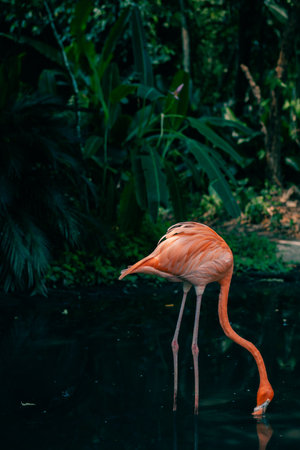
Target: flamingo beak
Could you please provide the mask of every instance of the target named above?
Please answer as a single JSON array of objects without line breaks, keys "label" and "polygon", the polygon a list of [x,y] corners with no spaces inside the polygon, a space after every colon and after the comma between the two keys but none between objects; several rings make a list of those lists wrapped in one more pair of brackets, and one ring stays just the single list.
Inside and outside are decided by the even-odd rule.
[{"label": "flamingo beak", "polygon": [[252,413],[252,415],[257,417],[259,416],[263,416],[266,412],[268,406],[271,400],[267,399],[264,403],[255,407]]}]

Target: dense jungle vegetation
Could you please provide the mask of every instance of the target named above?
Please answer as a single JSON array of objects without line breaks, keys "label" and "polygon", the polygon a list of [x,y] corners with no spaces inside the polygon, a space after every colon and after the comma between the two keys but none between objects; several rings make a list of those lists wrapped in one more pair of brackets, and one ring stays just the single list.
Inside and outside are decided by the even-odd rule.
[{"label": "dense jungle vegetation", "polygon": [[[299,183],[300,160],[299,153],[300,88],[299,45],[300,2],[296,0],[166,0],[117,1],[79,0],[17,1],[1,0],[0,57],[0,234],[0,280],[2,289],[46,292],[46,286],[92,285],[116,279],[120,269],[150,251],[170,224],[183,220],[195,220],[208,223],[215,218],[239,218],[243,215],[255,224],[267,215],[273,196]],[[228,236],[228,241],[237,255],[236,269],[284,270],[274,255],[274,246],[264,238]]]}]

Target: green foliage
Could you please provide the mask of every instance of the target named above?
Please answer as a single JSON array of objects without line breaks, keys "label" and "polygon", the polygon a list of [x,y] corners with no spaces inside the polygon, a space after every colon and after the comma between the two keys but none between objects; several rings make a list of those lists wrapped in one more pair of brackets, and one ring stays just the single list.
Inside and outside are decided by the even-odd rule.
[{"label": "green foliage", "polygon": [[[184,220],[189,216],[210,219],[222,216],[238,217],[242,210],[250,222],[257,223],[271,214],[271,229],[280,226],[281,215],[262,187],[265,156],[260,128],[262,123],[267,127],[270,109],[269,92],[277,86],[285,99],[281,129],[286,173],[297,177],[300,165],[298,153],[299,81],[297,62],[285,83],[279,83],[272,70],[280,36],[286,24],[291,3],[264,1],[260,11],[246,7],[241,9],[238,3],[221,1],[206,5],[194,0],[186,2],[182,11],[176,2],[165,7],[159,0],[131,3],[126,0],[118,2],[67,1],[63,3],[51,2],[54,23],[50,18],[43,2],[3,4],[3,27],[0,37],[3,50],[0,68],[1,186],[0,196],[3,264],[0,274],[6,290],[38,285],[47,269],[51,253],[64,250],[65,254],[50,277],[60,279],[60,266],[66,283],[72,284],[76,274],[83,284],[97,283],[110,278],[121,257],[120,244],[127,261],[141,257],[147,252],[138,236],[145,238],[145,231],[140,231],[144,218],[161,221],[161,207],[165,208],[167,217]],[[260,80],[262,101],[255,112],[247,80],[241,83],[238,55],[245,59],[255,80]],[[191,74],[182,71],[181,14],[185,15],[191,42],[200,44],[191,46]],[[95,253],[70,251],[69,246],[77,242],[79,234],[78,219],[84,209],[89,212],[85,224],[85,242],[95,242]],[[80,128],[81,140],[76,144],[70,122]],[[253,20],[245,31],[242,26],[245,9]],[[62,35],[49,38],[49,30],[56,26]],[[109,234],[117,228],[116,237],[103,244]],[[257,23],[264,29],[265,41],[261,41]],[[241,118],[235,117],[235,108],[242,98],[242,107],[238,104]],[[58,108],[53,96],[60,96],[63,101]],[[96,252],[110,256],[96,257]],[[88,271],[95,273],[90,280]],[[268,53],[261,57],[268,45]],[[254,131],[244,124],[249,122]],[[247,176],[250,186],[243,181]]]},{"label": "green foliage", "polygon": [[[228,177],[233,181],[233,175],[227,168],[225,160],[219,155],[220,149],[238,164],[242,163],[242,158],[218,132],[216,122],[211,127],[210,118],[197,119],[187,116],[189,99],[189,76],[181,70],[176,73],[171,83],[169,92],[165,95],[153,86],[153,75],[151,62],[147,49],[147,42],[140,10],[136,7],[124,9],[105,40],[101,54],[97,53],[94,43],[85,36],[86,21],[91,10],[91,2],[79,2],[74,10],[69,33],[74,37],[65,49],[66,56],[71,64],[80,88],[80,101],[88,108],[92,108],[96,113],[95,117],[89,115],[90,126],[95,131],[88,138],[83,148],[84,159],[91,160],[90,178],[94,181],[102,178],[102,184],[95,183],[98,189],[99,206],[104,220],[114,222],[120,200],[125,194],[113,193],[113,186],[119,184],[126,193],[127,199],[119,210],[119,224],[125,224],[124,215],[128,213],[123,207],[135,201],[140,210],[140,215],[148,211],[153,220],[157,218],[158,208],[170,206],[169,199],[173,204],[173,209],[179,220],[183,215],[183,202],[178,180],[180,174],[177,168],[183,157],[183,164],[196,164],[193,174],[196,180],[202,170],[208,175],[210,183],[224,203],[225,207],[232,216],[237,216],[241,213],[226,179]],[[113,52],[129,20],[131,23],[134,63],[132,78],[139,83],[124,83],[121,79],[119,68],[113,60]],[[133,115],[124,114],[130,95],[135,95],[141,105]],[[220,126],[236,127],[232,120],[228,125],[224,118]],[[135,191],[128,189],[127,185],[133,179]],[[198,130],[198,137],[191,137],[192,129]],[[121,166],[122,170],[121,179],[116,172]],[[124,175],[129,163],[130,175]],[[120,128],[124,139],[120,141]],[[128,198],[130,192],[132,197]]]},{"label": "green foliage", "polygon": [[207,173],[211,183],[211,185],[219,196],[224,202],[224,206],[233,217],[238,217],[240,214],[240,210],[232,194],[229,186],[222,172],[221,165],[222,160],[217,154],[215,159],[214,154],[207,146],[195,141],[190,141],[190,152],[194,155],[196,160],[201,168]]},{"label": "green foliage", "polygon": [[136,6],[132,10],[132,42],[134,57],[135,67],[139,80],[142,85],[149,86],[153,86],[153,77],[152,66],[151,61],[146,48],[146,38],[144,29],[139,10]]},{"label": "green foliage", "polygon": [[245,212],[246,217],[250,220],[251,223],[257,224],[263,221],[263,220],[268,214],[268,210],[265,202],[262,196],[256,196],[246,205]]},{"label": "green foliage", "polygon": [[190,200],[189,210],[191,211],[188,217],[189,220],[209,223],[216,219],[220,218],[218,217],[229,218],[224,209],[224,206],[220,198],[211,186],[208,194],[201,195],[199,194],[194,194]]},{"label": "green foliage", "polygon": [[290,268],[287,264],[283,263],[276,253],[276,243],[263,236],[260,236],[255,233],[248,234],[236,233],[227,234],[222,233],[222,236],[226,241],[232,250],[234,257],[234,264],[235,268],[234,270],[236,274],[246,274],[249,272],[264,272],[272,274],[273,273],[284,273],[290,270]]},{"label": "green foliage", "polygon": [[257,224],[261,223],[266,218],[271,218],[271,226],[275,227],[275,224],[280,214],[278,210],[280,203],[277,199],[281,192],[280,188],[276,186],[270,186],[268,182],[266,182],[264,187],[258,191],[251,185],[250,186],[248,178],[243,180],[239,180],[237,188],[235,192],[236,198],[238,199],[241,209],[245,216],[245,217],[250,223]]},{"label": "green foliage", "polygon": [[[144,219],[140,231],[139,235],[128,235],[119,230],[115,230],[114,234],[103,244],[104,248],[101,254],[79,250],[73,251],[67,251],[61,254],[60,258],[52,263],[48,271],[46,279],[48,285],[52,287],[63,286],[67,287],[76,286],[93,286],[101,284],[108,284],[116,282],[121,270],[128,265],[129,261],[135,262],[151,252],[155,247],[160,238],[166,231],[169,225],[168,223],[160,221],[156,224]],[[135,282],[136,277],[131,277],[130,282]]]},{"label": "green foliage", "polygon": [[[280,209],[281,203],[279,199],[282,192],[277,186],[270,186],[267,182],[264,188],[257,191],[250,185],[248,179],[237,181],[237,185],[234,191],[234,195],[240,207],[242,214],[238,221],[242,221],[250,224],[259,224],[265,221],[270,231],[278,231],[282,230],[282,223],[283,215]],[[209,194],[202,195],[200,194],[194,194],[188,197],[188,215],[186,216],[189,220],[202,221],[210,223],[229,220],[230,217],[224,208],[224,204],[220,199],[212,185],[209,188]],[[289,228],[296,227],[292,220]]]},{"label": "green foliage", "polygon": [[[74,140],[73,131],[64,117],[56,111],[57,100],[49,97],[25,96],[19,100],[8,98],[2,108],[0,116],[0,168],[0,228],[1,236],[0,253],[1,257],[0,282],[5,291],[30,288],[44,293],[44,278],[50,258],[50,248],[54,250],[64,243],[74,244],[78,241],[79,233],[78,208],[75,204],[76,186],[81,178],[81,170],[76,153],[76,146],[70,147]],[[77,192],[77,199],[81,196]]]},{"label": "green foliage", "polygon": [[78,251],[72,252],[68,251],[63,253],[58,261],[54,261],[50,266],[46,276],[46,281],[48,286],[55,287],[62,286],[66,287],[81,286],[93,286],[104,283],[108,284],[115,280],[116,276],[116,270],[112,265],[110,259],[102,255],[94,256],[84,251]]}]

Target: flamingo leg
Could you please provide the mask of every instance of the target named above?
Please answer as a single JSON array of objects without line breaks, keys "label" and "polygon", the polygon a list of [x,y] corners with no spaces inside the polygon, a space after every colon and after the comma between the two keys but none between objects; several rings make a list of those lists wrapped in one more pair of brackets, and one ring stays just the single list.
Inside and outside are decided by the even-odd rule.
[{"label": "flamingo leg", "polygon": [[183,291],[183,296],[179,313],[178,317],[175,331],[171,345],[172,347],[173,356],[174,370],[174,386],[173,407],[173,411],[176,411],[177,407],[177,403],[178,381],[178,352],[179,348],[178,341],[178,337],[182,319],[184,309],[186,300],[187,294],[191,287],[192,286],[184,282]]},{"label": "flamingo leg", "polygon": [[193,334],[192,345],[192,350],[194,367],[195,385],[195,399],[194,414],[198,414],[199,396],[199,373],[198,356],[199,352],[198,343],[198,337],[199,323],[201,303],[203,291],[201,293],[196,291],[197,293],[197,297],[195,317]]}]

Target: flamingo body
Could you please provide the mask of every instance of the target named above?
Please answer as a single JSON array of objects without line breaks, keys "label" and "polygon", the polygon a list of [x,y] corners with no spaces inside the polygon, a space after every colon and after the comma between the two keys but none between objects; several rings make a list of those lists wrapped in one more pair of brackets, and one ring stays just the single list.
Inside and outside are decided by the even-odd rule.
[{"label": "flamingo body", "polygon": [[239,336],[232,328],[229,322],[227,311],[228,294],[233,270],[233,256],[231,250],[225,241],[214,231],[206,225],[194,222],[183,222],[172,226],[160,240],[154,251],[149,255],[121,272],[120,280],[131,273],[142,273],[151,274],[166,278],[173,282],[183,282],[184,292],[178,319],[172,343],[174,366],[174,397],[173,410],[176,410],[176,405],[178,378],[178,336],[187,294],[193,284],[195,288],[197,299],[192,346],[192,350],[194,362],[195,382],[195,413],[198,414],[199,388],[198,361],[198,330],[202,295],[208,283],[217,281],[220,285],[220,290],[218,311],[220,323],[226,335],[238,344],[247,349],[253,356],[256,362],[260,378],[260,383],[257,395],[257,405],[252,414],[259,416],[264,414],[268,405],[274,396],[274,392],[268,379],[264,362],[260,353],[252,343]]},{"label": "flamingo body", "polygon": [[186,222],[172,226],[160,240],[156,248],[152,253],[135,264],[122,272],[119,280],[132,273],[144,273],[157,275],[166,278],[170,281],[177,282],[186,282],[196,287],[205,287],[208,283],[221,280],[226,274],[231,272],[233,267],[233,256],[229,247],[226,243],[219,235],[206,225],[194,222]]}]

